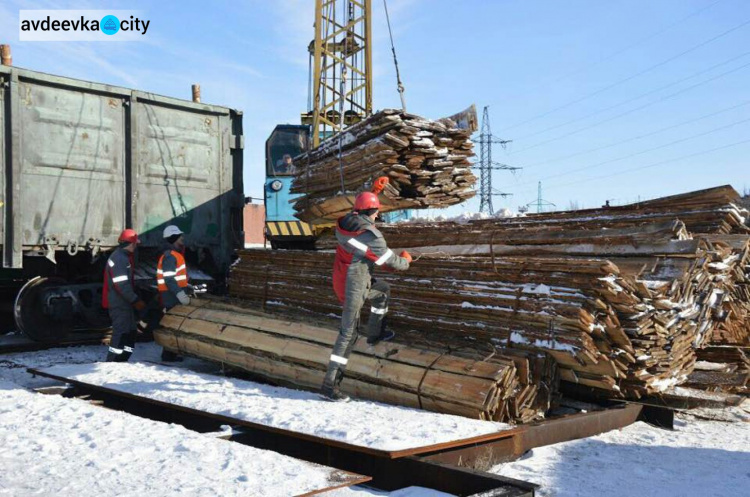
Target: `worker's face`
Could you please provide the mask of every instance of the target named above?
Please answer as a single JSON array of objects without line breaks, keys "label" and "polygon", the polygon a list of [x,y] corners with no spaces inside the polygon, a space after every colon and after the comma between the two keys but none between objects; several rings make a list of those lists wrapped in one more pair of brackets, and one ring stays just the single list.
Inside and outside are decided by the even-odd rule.
[{"label": "worker's face", "polygon": [[372,221],[375,221],[377,217],[379,214],[379,210],[378,210],[373,213],[373,214],[369,216]]},{"label": "worker's face", "polygon": [[174,246],[179,250],[180,250],[184,249],[185,245],[184,241],[184,237],[182,235],[175,241]]},{"label": "worker's face", "polygon": [[137,244],[135,243],[130,243],[124,247],[124,250],[130,253],[134,253],[136,249]]}]

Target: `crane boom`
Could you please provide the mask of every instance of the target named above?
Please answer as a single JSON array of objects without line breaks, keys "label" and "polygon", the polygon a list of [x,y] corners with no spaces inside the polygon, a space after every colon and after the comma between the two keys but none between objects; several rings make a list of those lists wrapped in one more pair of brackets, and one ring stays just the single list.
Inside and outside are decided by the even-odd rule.
[{"label": "crane boom", "polygon": [[315,0],[315,37],[309,47],[312,70],[312,107],[308,113],[302,115],[302,123],[312,126],[312,148],[317,147],[322,139],[334,134],[372,114],[372,101],[371,0]]}]

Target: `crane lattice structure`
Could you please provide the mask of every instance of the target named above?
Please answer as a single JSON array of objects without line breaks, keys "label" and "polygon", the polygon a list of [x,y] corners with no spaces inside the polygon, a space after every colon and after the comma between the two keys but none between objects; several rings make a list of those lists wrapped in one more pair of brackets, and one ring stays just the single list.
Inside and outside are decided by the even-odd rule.
[{"label": "crane lattice structure", "polygon": [[538,183],[538,195],[536,200],[530,202],[525,206],[529,207],[536,206],[537,214],[543,212],[543,208],[548,206],[555,207],[554,203],[544,200],[542,196],[542,184],[540,180]]},{"label": "crane lattice structure", "polygon": [[302,123],[312,125],[312,147],[317,147],[321,140],[371,115],[373,106],[372,101],[371,0],[315,0],[315,37],[309,46],[311,71],[311,107],[309,112],[302,115]]},{"label": "crane lattice structure", "polygon": [[492,202],[492,196],[499,196],[506,197],[513,194],[501,192],[493,188],[492,183],[492,170],[507,170],[514,171],[522,168],[499,163],[492,160],[492,148],[494,144],[499,144],[504,147],[513,140],[504,140],[493,138],[489,119],[488,106],[484,106],[483,113],[481,131],[478,142],[480,146],[480,158],[478,166],[480,173],[480,212],[486,212],[491,215],[494,214],[494,208]]}]

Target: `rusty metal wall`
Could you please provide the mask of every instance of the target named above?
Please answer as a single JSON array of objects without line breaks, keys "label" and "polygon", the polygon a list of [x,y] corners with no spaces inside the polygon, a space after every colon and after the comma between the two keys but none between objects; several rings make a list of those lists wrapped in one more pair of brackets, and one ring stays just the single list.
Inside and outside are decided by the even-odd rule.
[{"label": "rusty metal wall", "polygon": [[143,247],[159,247],[163,243],[161,232],[169,224],[177,224],[186,234],[188,246],[208,250],[220,267],[228,264],[232,248],[242,245],[242,211],[243,207],[241,113],[222,107],[165,97],[139,91],[59,77],[13,67],[0,66],[0,79],[3,83],[0,101],[0,155],[2,159],[0,238],[3,268],[22,268],[22,255],[38,255],[63,250],[69,251],[106,250],[116,246],[118,233],[127,226],[142,233]]}]

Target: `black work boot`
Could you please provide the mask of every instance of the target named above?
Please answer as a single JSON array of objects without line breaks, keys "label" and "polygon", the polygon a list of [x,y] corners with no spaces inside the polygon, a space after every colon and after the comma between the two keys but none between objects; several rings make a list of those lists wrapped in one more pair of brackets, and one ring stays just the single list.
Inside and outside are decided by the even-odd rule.
[{"label": "black work boot", "polygon": [[367,338],[367,344],[372,346],[382,341],[388,341],[392,340],[395,336],[395,332],[389,330],[383,329],[378,336],[370,337]]},{"label": "black work boot", "polygon": [[339,385],[343,379],[343,372],[340,367],[332,366],[335,367],[335,372],[331,371],[330,366],[319,395],[324,400],[335,402],[347,402],[351,399],[349,396],[340,391]]},{"label": "black work boot", "polygon": [[351,399],[349,396],[340,391],[339,387],[337,386],[330,387],[330,386],[324,384],[319,395],[324,400],[334,402],[347,402]]}]

